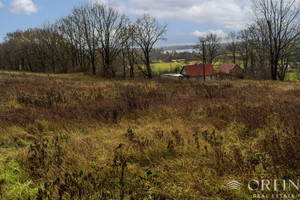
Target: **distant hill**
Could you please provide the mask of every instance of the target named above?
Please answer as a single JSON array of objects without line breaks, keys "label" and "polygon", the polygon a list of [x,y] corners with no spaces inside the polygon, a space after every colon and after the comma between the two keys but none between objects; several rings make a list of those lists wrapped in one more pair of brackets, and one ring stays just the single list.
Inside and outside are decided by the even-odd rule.
[{"label": "distant hill", "polygon": [[[197,44],[193,44],[191,45],[180,45],[166,46],[156,47],[156,49],[163,49],[165,51],[169,51],[167,52],[174,51],[190,50],[194,50],[194,49],[196,45]],[[225,43],[222,43],[220,44],[222,48],[223,47],[227,44]]]},{"label": "distant hill", "polygon": [[175,50],[173,51],[179,50],[190,49],[194,49],[194,46],[196,45],[178,45],[174,46],[171,46],[159,47],[156,49],[163,49],[165,51],[171,51]]}]

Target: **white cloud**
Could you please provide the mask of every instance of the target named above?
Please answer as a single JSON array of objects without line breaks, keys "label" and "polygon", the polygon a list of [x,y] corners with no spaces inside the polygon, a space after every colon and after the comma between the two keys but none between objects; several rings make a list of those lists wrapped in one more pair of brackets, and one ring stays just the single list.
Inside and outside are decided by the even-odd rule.
[{"label": "white cloud", "polygon": [[90,0],[90,3],[93,4],[103,4],[108,5],[108,0]]},{"label": "white cloud", "polygon": [[172,18],[195,22],[201,24],[220,25],[225,27],[229,29],[236,30],[243,28],[243,22],[245,18],[248,6],[247,5],[249,1],[239,0],[184,0],[186,1],[178,0],[129,0],[127,4],[127,12],[138,15],[148,13],[153,16],[157,18]]},{"label": "white cloud", "polygon": [[12,7],[11,12],[18,14],[24,14],[29,15],[38,12],[39,8],[38,10],[37,4],[36,6],[32,0],[13,0],[11,4],[13,8]]},{"label": "white cloud", "polygon": [[1,1],[0,4],[0,8],[4,7],[4,5]]},{"label": "white cloud", "polygon": [[227,36],[228,35],[221,30],[210,30],[202,32],[201,32],[197,30],[191,33],[191,35],[198,37],[205,37],[209,34],[215,34],[220,38],[225,39]]},{"label": "white cloud", "polygon": [[89,3],[94,4],[101,4],[99,5],[103,4],[107,6],[115,8],[116,10],[122,13],[125,13],[127,9],[126,6],[126,4],[121,0],[89,0]]},{"label": "white cloud", "polygon": [[203,25],[215,25],[224,27],[231,30],[239,30],[245,27],[247,18],[247,14],[250,9],[250,5],[251,1],[247,0],[176,0],[129,0],[125,1],[121,0],[89,0],[90,3],[103,3],[115,8],[123,13],[137,15],[142,15],[146,13],[156,18],[163,19],[181,19],[179,20],[194,22]]}]

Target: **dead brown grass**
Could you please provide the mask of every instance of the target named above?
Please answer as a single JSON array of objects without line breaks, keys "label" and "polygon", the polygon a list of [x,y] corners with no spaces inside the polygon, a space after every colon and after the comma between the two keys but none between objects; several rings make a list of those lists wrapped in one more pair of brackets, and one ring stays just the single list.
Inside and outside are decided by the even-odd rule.
[{"label": "dead brown grass", "polygon": [[[76,75],[49,75],[0,72],[0,121],[2,134],[0,138],[0,154],[6,159],[13,159],[20,163],[27,178],[32,181],[31,188],[39,188],[32,198],[43,199],[178,199],[240,199],[249,197],[249,190],[237,194],[222,187],[233,178],[244,182],[255,177],[273,177],[280,178],[299,176],[300,156],[299,149],[300,132],[300,83],[291,83],[244,81],[199,82],[158,80],[154,81],[111,81]],[[1,196],[7,195],[3,190]]]}]

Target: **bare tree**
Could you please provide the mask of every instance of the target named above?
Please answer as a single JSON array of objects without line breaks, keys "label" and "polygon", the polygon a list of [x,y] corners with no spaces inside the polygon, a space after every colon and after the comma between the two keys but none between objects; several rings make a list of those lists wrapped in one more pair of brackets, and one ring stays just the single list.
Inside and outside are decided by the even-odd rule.
[{"label": "bare tree", "polygon": [[[253,25],[250,25],[247,30],[249,39],[250,50],[250,67],[248,71],[248,76],[249,74],[251,78],[258,79],[267,79],[268,77],[269,66],[268,63],[269,58],[267,41],[265,40],[267,33],[267,29],[265,28],[261,28],[257,26]],[[260,25],[263,26],[263,24]]]},{"label": "bare tree", "polygon": [[23,50],[27,63],[29,67],[28,67],[30,71],[40,72],[44,72],[48,71],[49,72],[53,70],[53,68],[49,69],[47,65],[51,64],[49,60],[48,61],[47,53],[49,53],[45,44],[45,32],[41,29],[36,28],[34,29],[30,29],[26,30],[23,34],[23,40],[22,42],[23,46]]},{"label": "bare tree", "polygon": [[36,66],[36,61],[38,56],[35,53],[35,43],[33,35],[33,29],[28,29],[23,32],[23,33],[22,52],[24,53],[25,61],[27,66],[25,70],[32,72],[35,71],[39,71],[39,70]]},{"label": "bare tree", "polygon": [[22,51],[22,34],[23,32],[19,30],[17,30],[17,31],[9,33],[7,33],[4,39],[4,41],[2,45],[2,57],[3,65],[8,69],[19,70],[21,65],[23,68],[24,66],[24,59],[21,49]]},{"label": "bare tree", "polygon": [[54,74],[57,70],[58,53],[57,52],[59,48],[58,45],[58,33],[57,35],[53,25],[52,27],[49,23],[44,25],[43,29],[37,29],[37,30],[39,33],[39,40],[40,44],[43,48],[43,49],[47,64],[49,64],[51,67]]},{"label": "bare tree", "polygon": [[226,49],[231,55],[229,56],[231,57],[234,64],[236,64],[236,61],[238,49],[238,35],[234,32],[230,32],[228,36],[226,38],[227,42]]},{"label": "bare tree", "polygon": [[249,34],[250,34],[248,29],[247,29],[240,31],[238,34],[238,40],[237,51],[242,61],[244,68],[245,71],[248,72],[248,68],[252,51],[252,47]]},{"label": "bare tree", "polygon": [[124,80],[126,77],[126,69],[129,65],[130,71],[130,78],[134,78],[134,72],[135,64],[137,60],[138,52],[137,46],[134,39],[134,30],[135,26],[131,24],[128,24],[124,36],[124,41],[125,41],[124,45],[122,49],[122,56],[123,70],[123,74]]},{"label": "bare tree", "polygon": [[197,51],[200,58],[206,63],[215,64],[221,54],[221,47],[220,42],[221,44],[221,38],[217,38],[219,37],[215,34],[211,34],[213,33],[209,34],[205,37],[199,37],[198,40],[197,44],[195,47],[195,48]]},{"label": "bare tree", "polygon": [[[278,76],[281,81],[285,80],[284,79],[283,74],[278,75],[278,70],[279,62],[287,50],[293,42],[300,34],[300,3],[296,0],[254,0],[253,3],[253,11],[255,15],[255,20],[254,25],[266,34],[261,35],[266,43],[268,48],[269,58],[269,63],[271,71],[272,79],[276,81]],[[266,29],[266,32],[265,32],[261,29]]]},{"label": "bare tree", "polygon": [[70,65],[72,57],[71,48],[72,46],[59,32],[58,26],[55,24],[47,24],[43,27],[43,31],[45,35],[44,40],[44,42],[48,50],[47,57],[51,64],[53,69],[53,72],[58,72],[67,73],[70,67]]},{"label": "bare tree", "polygon": [[150,53],[152,50],[154,45],[158,40],[162,40],[166,38],[163,37],[166,32],[167,25],[162,25],[158,23],[156,19],[151,17],[148,15],[143,15],[143,16],[137,19],[136,22],[135,29],[134,40],[139,47],[141,51],[141,59],[146,68],[146,70],[144,70],[142,66],[137,62],[136,63],[139,68],[145,77],[152,78],[152,72],[150,64]]},{"label": "bare tree", "polygon": [[286,73],[286,72],[288,68],[291,64],[294,59],[295,55],[297,57],[299,56],[298,51],[299,51],[299,47],[297,45],[297,40],[294,40],[294,42],[290,43],[289,46],[282,51],[279,61],[278,70],[278,76],[279,80],[284,81]]},{"label": "bare tree", "polygon": [[96,29],[96,34],[98,35],[99,39],[98,51],[101,56],[102,60],[103,71],[102,76],[107,77],[116,76],[115,71],[112,67],[112,63],[117,57],[120,53],[128,38],[126,32],[126,27],[130,20],[124,15],[119,14],[118,11],[110,7],[106,7],[105,5],[97,4],[93,4],[93,14],[95,19]]},{"label": "bare tree", "polygon": [[69,46],[70,47],[65,49],[69,51],[69,53],[72,65],[73,70],[74,69],[79,65],[82,71],[86,71],[86,57],[87,57],[84,51],[83,45],[83,41],[79,34],[77,30],[77,27],[75,21],[71,15],[68,16],[60,19],[56,22],[56,26],[59,34],[64,38],[66,42]]},{"label": "bare tree", "polygon": [[87,57],[89,61],[92,66],[92,72],[95,76],[96,72],[96,69],[97,51],[99,47],[98,45],[99,43],[99,35],[95,33],[97,28],[96,24],[98,23],[95,17],[93,10],[94,10],[94,6],[88,3],[73,9],[70,18],[69,18],[75,26],[74,32],[75,30],[76,41],[81,44],[84,52],[87,52]]},{"label": "bare tree", "polygon": [[114,61],[120,53],[126,40],[123,36],[125,28],[129,21],[129,19],[124,15],[119,14],[118,11],[103,4],[94,3],[92,4],[88,3],[74,9],[73,8],[72,14],[66,18],[62,18],[59,22],[59,29],[61,32],[73,46],[72,52],[73,58],[73,67],[76,61],[76,55],[80,54],[80,61],[81,65],[84,65],[84,56],[88,59],[92,67],[93,74],[96,74],[97,69],[96,65],[100,60],[102,63],[102,76],[107,77],[115,76],[115,71],[113,67],[113,63]]}]

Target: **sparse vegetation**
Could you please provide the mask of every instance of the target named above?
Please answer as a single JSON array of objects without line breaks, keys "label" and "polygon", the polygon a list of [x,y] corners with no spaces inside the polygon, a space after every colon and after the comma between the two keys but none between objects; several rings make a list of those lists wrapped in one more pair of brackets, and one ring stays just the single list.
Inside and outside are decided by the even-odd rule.
[{"label": "sparse vegetation", "polygon": [[245,184],[251,179],[273,177],[280,179],[288,178],[298,178],[300,162],[300,86],[299,82],[245,81],[227,81],[213,82],[154,80],[141,81],[137,80],[125,81],[99,79],[83,75],[53,75],[0,71],[0,199],[252,199],[250,191],[245,190],[237,191],[228,190],[224,185],[233,179]]}]

